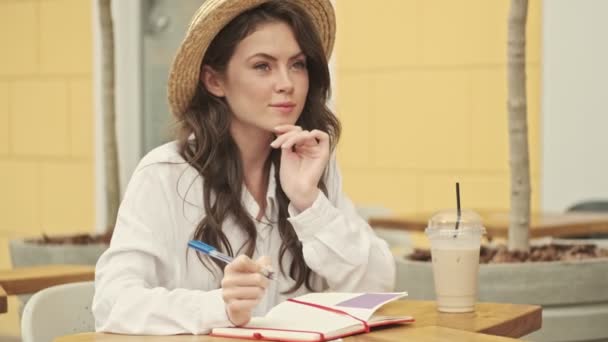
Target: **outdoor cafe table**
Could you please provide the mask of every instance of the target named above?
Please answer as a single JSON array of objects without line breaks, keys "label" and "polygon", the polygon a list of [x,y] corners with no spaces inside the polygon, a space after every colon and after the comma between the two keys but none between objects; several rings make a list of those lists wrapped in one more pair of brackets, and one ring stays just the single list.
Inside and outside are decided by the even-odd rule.
[{"label": "outdoor cafe table", "polygon": [[25,294],[30,294],[51,286],[81,281],[89,281],[94,279],[94,266],[84,265],[44,265],[40,266],[21,267],[5,270],[0,270],[0,314],[8,312],[7,301],[7,296]]},{"label": "outdoor cafe table", "polygon": [[[368,333],[344,338],[344,342],[385,342],[410,340],[421,341],[476,341],[480,342],[489,341],[509,341],[526,335],[540,329],[542,321],[542,311],[541,306],[498,303],[477,303],[475,312],[471,313],[453,314],[439,313],[436,309],[435,301],[400,300],[388,304],[379,311],[380,314],[399,315],[412,315],[415,319],[416,323],[393,326]],[[151,342],[221,342],[240,341],[237,339],[230,339],[203,335],[195,336],[188,335],[168,336],[135,336],[95,333],[84,333],[57,338],[54,342],[134,342],[138,341]]]},{"label": "outdoor cafe table", "polygon": [[[608,233],[608,213],[570,212],[566,213],[532,213],[530,225],[530,238],[536,238],[549,236],[556,237],[562,237],[586,235],[597,233]],[[429,219],[434,213],[419,213],[417,214],[399,216],[373,217],[369,218],[369,222],[372,227],[378,227],[410,231],[417,231],[422,232],[426,227]],[[478,211],[482,219],[483,224],[487,231],[488,236],[500,238],[506,238],[508,235],[509,213],[505,211],[493,210],[489,211]]]},{"label": "outdoor cafe table", "polygon": [[6,313],[7,311],[7,294],[5,290],[0,286],[0,313]]}]

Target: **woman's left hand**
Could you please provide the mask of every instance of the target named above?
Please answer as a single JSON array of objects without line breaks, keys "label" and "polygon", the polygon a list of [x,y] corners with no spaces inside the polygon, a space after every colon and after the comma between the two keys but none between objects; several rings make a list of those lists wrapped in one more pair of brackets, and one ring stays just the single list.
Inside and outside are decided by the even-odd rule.
[{"label": "woman's left hand", "polygon": [[329,158],[330,143],[328,134],[319,130],[307,131],[298,126],[292,125],[283,125],[275,128],[275,132],[278,137],[270,144],[274,148],[281,148],[280,182],[283,190],[292,203],[298,211],[303,211],[311,206],[317,197],[319,192],[318,185],[319,181],[322,176],[328,162]]}]

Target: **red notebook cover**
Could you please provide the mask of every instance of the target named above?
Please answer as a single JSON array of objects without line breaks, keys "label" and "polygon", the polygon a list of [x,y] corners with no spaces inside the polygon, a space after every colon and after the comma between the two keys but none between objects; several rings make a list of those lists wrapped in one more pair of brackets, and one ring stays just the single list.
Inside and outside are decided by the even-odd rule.
[{"label": "red notebook cover", "polygon": [[379,326],[415,322],[411,316],[384,316],[374,315],[378,308],[387,303],[405,296],[407,293],[314,293],[291,299],[278,305],[268,312],[266,316],[253,318],[251,322],[245,326],[213,329],[211,335],[216,336],[258,340],[301,342],[307,341],[312,342],[327,341],[356,334],[369,332],[371,328]]}]

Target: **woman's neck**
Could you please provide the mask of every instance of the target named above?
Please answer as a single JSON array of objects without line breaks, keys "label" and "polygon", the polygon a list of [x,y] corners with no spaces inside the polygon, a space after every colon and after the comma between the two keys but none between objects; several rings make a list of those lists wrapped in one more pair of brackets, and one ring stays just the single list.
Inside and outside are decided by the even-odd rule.
[{"label": "woman's neck", "polygon": [[256,173],[264,169],[267,160],[271,151],[272,134],[268,132],[253,128],[237,127],[238,125],[233,124],[231,128],[231,134],[239,150],[242,159],[245,176],[249,173]]},{"label": "woman's neck", "polygon": [[239,150],[242,161],[244,181],[247,188],[256,201],[260,209],[257,218],[260,219],[265,212],[266,204],[266,195],[268,184],[268,176],[269,168],[268,160],[271,150],[270,144],[272,140],[272,135],[268,132],[252,128],[246,129],[237,129],[233,126],[231,130],[232,136]]}]

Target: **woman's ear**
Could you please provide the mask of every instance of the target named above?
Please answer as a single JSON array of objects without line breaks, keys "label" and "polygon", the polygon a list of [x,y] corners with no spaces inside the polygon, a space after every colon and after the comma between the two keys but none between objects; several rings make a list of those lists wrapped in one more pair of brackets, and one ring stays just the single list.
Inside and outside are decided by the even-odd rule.
[{"label": "woman's ear", "polygon": [[208,65],[204,65],[201,72],[200,81],[207,91],[217,97],[224,97],[225,95],[222,82],[218,73],[209,66]]}]

